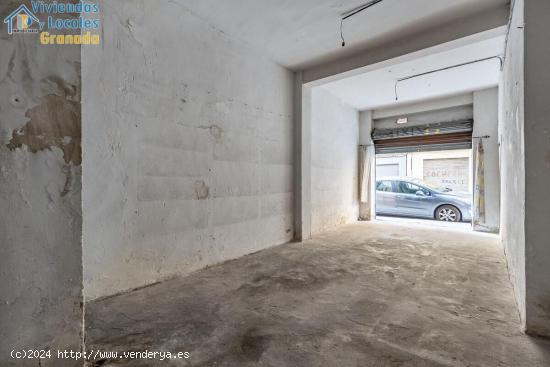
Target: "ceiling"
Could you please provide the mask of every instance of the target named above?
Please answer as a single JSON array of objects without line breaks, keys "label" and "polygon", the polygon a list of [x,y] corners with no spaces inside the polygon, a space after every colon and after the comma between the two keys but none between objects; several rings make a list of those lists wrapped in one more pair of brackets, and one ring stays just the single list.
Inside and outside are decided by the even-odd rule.
[{"label": "ceiling", "polygon": [[498,85],[500,70],[500,62],[497,58],[438,72],[403,81],[398,83],[397,90],[398,100],[396,100],[395,84],[397,79],[484,58],[503,54],[505,35],[495,37],[413,59],[392,65],[383,67],[361,74],[325,84],[321,87],[326,89],[346,103],[359,110],[364,110],[420,101],[448,95],[453,95],[486,88]]},{"label": "ceiling", "polygon": [[386,0],[344,21],[344,34],[346,41],[346,47],[342,49],[339,31],[341,15],[369,1],[367,0],[179,0],[172,0],[181,4],[193,13],[233,37],[261,49],[274,60],[284,66],[294,70],[302,70],[313,65],[339,57],[345,57],[358,51],[407,34],[424,31],[452,21],[464,18],[482,11],[504,6],[510,0]]}]

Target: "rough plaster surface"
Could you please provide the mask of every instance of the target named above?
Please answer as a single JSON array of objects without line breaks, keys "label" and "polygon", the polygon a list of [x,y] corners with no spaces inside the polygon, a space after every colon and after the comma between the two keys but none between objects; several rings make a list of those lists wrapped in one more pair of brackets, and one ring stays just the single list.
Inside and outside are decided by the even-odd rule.
[{"label": "rough plaster surface", "polygon": [[[140,290],[87,304],[89,315],[87,334],[89,348],[115,350],[156,350],[189,351],[190,359],[173,365],[204,366],[364,366],[494,367],[503,366],[526,367],[544,367],[550,364],[550,342],[526,336],[519,331],[519,320],[502,252],[496,236],[453,231],[442,228],[437,231],[379,222],[346,225],[302,243],[287,244]],[[166,362],[147,360],[121,361],[107,360],[100,366],[166,366]]]},{"label": "rough plaster surface", "polygon": [[[500,217],[500,178],[498,136],[498,88],[492,88],[473,92],[473,115],[474,121],[473,136],[491,136],[483,141],[484,152],[485,192],[485,222],[479,225],[474,225],[475,230],[499,233]],[[473,159],[475,163],[475,150]]]},{"label": "rough plaster surface", "polygon": [[92,299],[141,286],[291,240],[293,236],[293,74],[244,44],[234,40],[174,2],[126,1],[100,1],[103,12],[103,47],[83,50],[83,154],[84,262],[85,298]]},{"label": "rough plaster surface", "polygon": [[501,107],[501,113],[499,125],[501,166],[501,238],[506,254],[509,271],[523,325],[525,327],[526,308],[525,245],[525,175],[524,134],[524,39],[523,30],[517,27],[523,26],[523,0],[516,0],[511,25],[506,56],[500,89]]},{"label": "rough plaster surface", "polygon": [[[40,45],[36,35],[8,35],[3,29],[0,38],[0,214],[0,358],[0,366],[38,366],[38,360],[13,360],[8,353],[13,349],[38,349],[43,348],[80,350],[82,323],[81,211],[81,191],[80,142],[81,128],[80,105],[80,46],[49,47]],[[82,365],[79,361],[41,360],[41,366],[63,366]],[[1,20],[21,3],[8,0],[0,5]]]},{"label": "rough plaster surface", "polygon": [[550,1],[525,1],[525,63],[524,68],[525,88],[525,211],[527,302],[527,332],[550,337],[550,235],[550,197],[547,192],[550,181],[550,105],[548,101],[548,88],[550,84],[550,75],[548,68],[550,61],[550,46],[548,42],[550,9]]},{"label": "rough plaster surface", "polygon": [[314,234],[322,232],[348,222],[358,220],[358,155],[359,133],[359,115],[357,110],[348,106],[325,89],[318,87],[312,89],[311,126],[311,233]]}]

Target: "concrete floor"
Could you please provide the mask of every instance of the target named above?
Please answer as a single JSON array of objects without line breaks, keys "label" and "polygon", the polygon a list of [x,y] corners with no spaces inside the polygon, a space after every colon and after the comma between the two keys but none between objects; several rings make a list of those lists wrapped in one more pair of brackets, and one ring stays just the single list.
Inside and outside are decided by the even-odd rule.
[{"label": "concrete floor", "polygon": [[434,231],[393,223],[375,222],[347,225],[306,242],[282,245],[183,277],[131,292],[87,304],[87,349],[190,352],[188,360],[101,361],[96,365],[109,366],[456,366],[486,366],[534,367],[550,366],[550,341],[531,338],[522,334],[502,251],[495,236],[438,229]]},{"label": "concrete floor", "polygon": [[383,216],[377,215],[376,218],[377,221],[389,222],[399,224],[404,224],[414,226],[421,226],[428,227],[432,229],[441,228],[445,228],[453,230],[468,231],[472,232],[472,227],[471,223],[467,222],[461,222],[457,223],[453,222],[438,221],[430,219],[413,218],[405,217],[387,216]]}]

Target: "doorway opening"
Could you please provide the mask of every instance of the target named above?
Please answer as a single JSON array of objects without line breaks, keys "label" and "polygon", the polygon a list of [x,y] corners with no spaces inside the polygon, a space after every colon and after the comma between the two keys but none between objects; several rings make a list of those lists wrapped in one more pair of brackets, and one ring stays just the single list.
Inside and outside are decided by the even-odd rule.
[{"label": "doorway opening", "polygon": [[[422,220],[433,226],[449,224],[454,227],[461,225],[476,231],[498,233],[500,228],[500,178],[498,134],[499,64],[496,59],[449,69],[440,69],[446,65],[458,64],[461,59],[483,54],[488,57],[501,47],[503,39],[499,36],[456,48],[452,54],[435,50],[430,56],[411,56],[408,60],[397,59],[348,74],[302,84],[300,121],[301,143],[299,191],[300,202],[296,207],[296,225],[301,239],[354,220],[369,221],[388,215],[397,215],[408,220]],[[386,176],[411,178],[422,181],[405,184],[412,195],[425,195],[417,200],[436,200],[432,193],[438,189],[447,196],[459,194],[461,203],[443,202],[420,215],[408,207],[406,213],[380,213],[380,205],[376,205],[376,180]],[[420,72],[428,73],[400,84],[396,94],[396,83],[402,79]],[[387,189],[398,194],[406,190],[392,184]]]},{"label": "doorway opening", "polygon": [[473,192],[472,149],[458,149],[456,150],[441,150],[426,152],[389,153],[376,155],[376,193],[375,198],[376,216],[378,220],[435,225],[439,227],[452,227],[466,229],[471,229]]},{"label": "doorway opening", "polygon": [[391,128],[375,128],[372,135],[375,148],[375,215],[378,220],[406,222],[467,229],[471,229],[474,186],[472,143],[473,120]]}]

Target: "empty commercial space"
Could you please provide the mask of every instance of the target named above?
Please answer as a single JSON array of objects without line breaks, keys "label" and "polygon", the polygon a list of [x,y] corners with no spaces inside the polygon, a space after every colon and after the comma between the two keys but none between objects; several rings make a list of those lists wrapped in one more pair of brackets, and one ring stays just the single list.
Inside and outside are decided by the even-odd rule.
[{"label": "empty commercial space", "polygon": [[158,1],[100,0],[63,18],[97,20],[100,44],[41,44],[39,23],[49,16],[46,9],[13,1],[0,5],[6,28],[0,39],[0,206],[2,213],[0,232],[0,366],[550,366],[550,201],[545,189],[550,178],[550,125],[546,89],[550,85],[549,4],[542,1],[506,0],[322,1],[304,0],[295,2],[194,0]]}]

